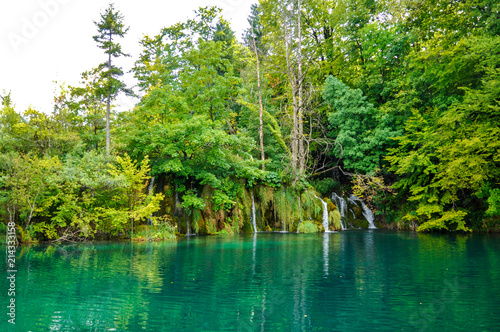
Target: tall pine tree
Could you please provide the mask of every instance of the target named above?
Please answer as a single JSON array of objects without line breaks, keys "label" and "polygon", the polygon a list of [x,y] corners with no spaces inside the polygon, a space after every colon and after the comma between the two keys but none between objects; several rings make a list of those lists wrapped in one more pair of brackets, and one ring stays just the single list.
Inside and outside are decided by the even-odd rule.
[{"label": "tall pine tree", "polygon": [[98,34],[92,37],[97,43],[99,48],[103,49],[108,56],[107,62],[100,64],[96,70],[105,80],[105,84],[99,88],[99,93],[107,98],[106,121],[106,152],[109,157],[111,147],[110,130],[110,112],[111,100],[115,99],[120,92],[124,92],[128,95],[133,95],[132,90],[128,89],[125,84],[119,79],[123,74],[122,69],[112,64],[112,58],[116,58],[122,56],[131,56],[122,52],[120,44],[114,40],[118,37],[123,38],[130,28],[123,25],[123,16],[119,11],[114,9],[114,4],[110,3],[101,15],[99,22],[94,21],[98,29]]}]

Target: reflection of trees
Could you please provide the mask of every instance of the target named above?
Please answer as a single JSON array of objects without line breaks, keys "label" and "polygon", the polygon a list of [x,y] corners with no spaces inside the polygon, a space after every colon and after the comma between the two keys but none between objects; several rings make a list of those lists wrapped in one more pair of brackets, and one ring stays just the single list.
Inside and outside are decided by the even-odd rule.
[{"label": "reflection of trees", "polygon": [[[373,321],[388,322],[410,328],[408,321],[410,315],[419,309],[419,303],[429,303],[441,294],[445,280],[453,280],[457,276],[460,283],[467,284],[467,280],[489,284],[491,288],[483,290],[472,286],[461,291],[460,299],[489,298],[500,291],[500,285],[492,281],[499,277],[498,245],[477,236],[444,236],[390,232],[351,231],[340,233],[298,235],[294,234],[261,234],[237,237],[191,237],[172,243],[132,243],[21,247],[18,260],[18,285],[22,285],[16,299],[19,303],[19,330],[35,330],[41,326],[61,331],[81,330],[100,331],[111,329],[136,331],[145,327],[149,330],[231,330],[239,328],[257,330],[289,330],[333,326],[340,331],[349,328],[361,330]],[[464,306],[463,302],[446,303],[446,309],[460,311]],[[490,266],[491,274],[477,275],[479,266]]]},{"label": "reflection of trees", "polygon": [[175,244],[170,243],[156,244],[127,244],[101,244],[39,247],[22,247],[18,260],[19,264],[18,284],[22,286],[17,299],[22,305],[19,322],[26,330],[33,329],[33,321],[22,319],[23,314],[35,315],[39,319],[38,324],[55,330],[66,331],[82,329],[96,331],[112,328],[125,328],[135,321],[139,312],[148,312],[140,309],[149,304],[148,294],[160,291],[163,281],[159,273],[161,262],[167,260],[171,249],[175,249]]}]

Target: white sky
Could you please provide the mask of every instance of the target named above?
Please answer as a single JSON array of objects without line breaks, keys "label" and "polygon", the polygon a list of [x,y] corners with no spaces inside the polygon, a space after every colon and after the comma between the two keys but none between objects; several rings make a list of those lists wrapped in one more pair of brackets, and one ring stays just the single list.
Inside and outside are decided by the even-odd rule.
[{"label": "white sky", "polygon": [[[98,30],[92,21],[99,21],[101,11],[108,6],[110,0],[0,0],[0,93],[11,90],[15,109],[19,112],[26,110],[30,105],[37,110],[48,113],[52,112],[54,92],[56,87],[53,81],[70,85],[78,85],[81,73],[94,67],[106,59],[104,53],[97,46],[92,37]],[[259,0],[148,0],[136,1],[114,0],[115,6],[124,16],[124,24],[131,27],[125,38],[120,40],[124,52],[133,56],[117,63],[125,72],[130,70],[141,50],[138,42],[144,34],[157,35],[163,27],[194,17],[194,11],[201,6],[215,5],[223,9],[223,15],[230,23],[240,41],[243,31],[248,27],[247,18],[250,12],[250,6]],[[117,100],[119,110],[132,108],[132,102],[123,97]],[[125,80],[129,87],[135,83],[131,75],[126,75]]]}]

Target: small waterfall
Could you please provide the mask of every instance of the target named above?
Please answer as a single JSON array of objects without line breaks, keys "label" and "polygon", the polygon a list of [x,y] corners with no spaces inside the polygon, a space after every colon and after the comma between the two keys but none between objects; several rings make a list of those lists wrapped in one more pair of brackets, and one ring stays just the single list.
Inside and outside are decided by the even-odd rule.
[{"label": "small waterfall", "polygon": [[374,215],[373,213],[360,198],[352,194],[349,198],[349,202],[359,207],[363,210],[363,214],[364,218],[368,221],[369,225],[368,229],[377,229],[377,228],[374,223]]},{"label": "small waterfall", "polygon": [[252,190],[252,216],[251,216],[253,228],[254,228],[254,233],[258,232],[257,231],[256,214],[255,203],[254,194]]},{"label": "small waterfall", "polygon": [[327,203],[323,200],[321,200],[323,205],[323,225],[325,229],[325,232],[329,232],[329,221],[328,214]]},{"label": "small waterfall", "polygon": [[329,229],[329,221],[328,214],[327,203],[322,199],[315,195],[315,197],[319,199],[322,203],[323,207],[323,216],[322,214],[323,219],[322,223],[326,232],[330,232]]},{"label": "small waterfall", "polygon": [[362,202],[363,215],[368,222],[369,224],[369,229],[377,229],[377,228],[374,223],[374,215],[372,211]]},{"label": "small waterfall", "polygon": [[339,209],[340,207],[341,221],[341,230],[345,230],[346,228],[346,221],[348,218],[347,214],[348,212],[348,208],[347,203],[345,199],[339,196],[334,192],[332,194],[332,200]]},{"label": "small waterfall", "polygon": [[[153,187],[155,179],[155,177],[152,177],[150,183],[148,187],[148,194],[151,195],[153,194]],[[150,216],[147,221],[147,225],[151,225],[153,224],[152,221],[151,216]]]}]

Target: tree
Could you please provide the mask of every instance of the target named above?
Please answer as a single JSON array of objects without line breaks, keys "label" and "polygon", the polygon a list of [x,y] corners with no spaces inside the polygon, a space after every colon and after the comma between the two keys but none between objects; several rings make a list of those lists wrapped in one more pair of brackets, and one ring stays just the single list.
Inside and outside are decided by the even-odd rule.
[{"label": "tree", "polygon": [[304,85],[307,68],[303,68],[306,57],[303,56],[302,41],[302,0],[281,1],[262,1],[263,16],[262,17],[268,40],[268,45],[272,46],[271,52],[275,61],[279,61],[285,70],[284,74],[290,89],[289,94],[292,109],[290,143],[291,149],[291,170],[292,176],[294,183],[304,175],[306,155],[304,144],[303,119],[304,105]]},{"label": "tree", "polygon": [[396,130],[390,115],[382,113],[367,101],[361,90],[357,89],[351,89],[335,77],[329,76],[326,81],[323,92],[324,99],[331,107],[329,118],[330,130],[329,135],[335,139],[336,145],[334,152],[336,157],[342,160],[347,170],[358,173],[365,174],[373,173],[375,169],[380,168],[387,148],[393,146],[392,139],[402,133]]},{"label": "tree", "polygon": [[55,97],[55,106],[54,111],[60,114],[67,113],[72,114],[75,129],[88,150],[93,148],[97,150],[101,147],[105,147],[106,133],[106,97],[100,93],[100,87],[104,85],[104,79],[98,75],[87,71],[81,74],[81,86],[61,86],[59,96]]},{"label": "tree", "polygon": [[111,148],[110,127],[110,112],[111,100],[115,99],[120,92],[124,92],[128,95],[133,95],[132,90],[128,89],[124,83],[118,79],[123,73],[122,69],[112,64],[112,58],[116,58],[120,56],[131,56],[122,52],[120,44],[114,41],[117,37],[123,38],[130,28],[124,26],[123,21],[123,16],[119,11],[115,10],[114,5],[110,4],[101,15],[100,22],[93,21],[98,29],[98,34],[92,37],[97,43],[99,48],[103,49],[108,56],[108,61],[99,65],[95,72],[100,74],[107,81],[99,88],[99,93],[107,98],[106,119],[106,152],[109,157]]},{"label": "tree", "polygon": [[152,162],[152,174],[170,178],[176,185],[176,192],[182,194],[182,206],[187,214],[203,208],[203,201],[199,196],[203,188],[212,188],[211,202],[216,210],[229,210],[236,206],[237,189],[240,185],[238,180],[246,180],[249,185],[263,179],[263,172],[257,168],[263,163],[253,160],[251,154],[257,147],[244,129],[239,127],[237,110],[240,105],[236,103],[241,84],[241,80],[235,67],[238,63],[236,57],[237,48],[234,36],[227,22],[220,15],[220,9],[209,7],[199,9],[194,18],[163,29],[159,35],[153,38],[146,36],[142,42],[144,49],[134,68],[135,73],[145,94],[134,111],[126,114],[127,135],[123,135],[123,141],[134,158],[140,159],[149,154]]},{"label": "tree", "polygon": [[148,218],[155,212],[159,210],[160,203],[164,196],[161,193],[154,195],[150,192],[146,194],[145,191],[147,183],[151,178],[148,174],[150,170],[149,164],[149,160],[147,156],[139,163],[126,154],[123,158],[119,156],[116,157],[116,164],[108,164],[110,176],[116,181],[117,186],[111,190],[110,197],[112,202],[102,209],[104,222],[102,223],[113,225],[112,229],[116,232],[123,229],[123,225],[127,225],[130,222],[132,237],[134,230],[134,222]]},{"label": "tree", "polygon": [[314,172],[325,171],[329,167],[326,154],[332,147],[331,140],[326,137],[326,120],[320,86],[329,72],[333,55],[331,55],[332,34],[337,6],[336,2],[312,0],[308,1],[289,0],[285,1],[267,0],[260,3],[262,10],[261,20],[263,27],[263,48],[266,52],[265,61],[266,77],[272,90],[270,103],[278,110],[277,118],[280,122],[283,132],[289,132],[290,162],[287,171],[293,182]]},{"label": "tree", "polygon": [[[256,64],[257,87],[258,91],[259,109],[259,136],[261,155],[261,160],[264,161],[265,159],[264,145],[263,122],[263,106],[262,95],[261,76],[260,61],[259,48],[262,48],[261,42],[262,34],[262,26],[260,22],[260,17],[261,13],[258,6],[254,4],[251,8],[252,12],[250,17],[248,20],[251,26],[251,27],[246,33],[245,37],[246,41],[250,46],[255,54]],[[262,165],[263,169],[265,166],[263,163]]]},{"label": "tree", "polygon": [[49,158],[45,157],[41,158],[28,154],[23,155],[13,154],[7,155],[0,155],[0,163],[2,167],[0,170],[1,181],[0,179],[1,186],[0,191],[7,192],[1,196],[8,197],[7,202],[7,208],[11,211],[19,211],[20,217],[25,221],[18,224],[28,231],[32,229],[32,224],[33,218],[39,214],[43,214],[52,204],[53,198],[50,194],[49,190],[52,186],[54,179],[54,175],[61,166],[61,162],[57,157]]}]

